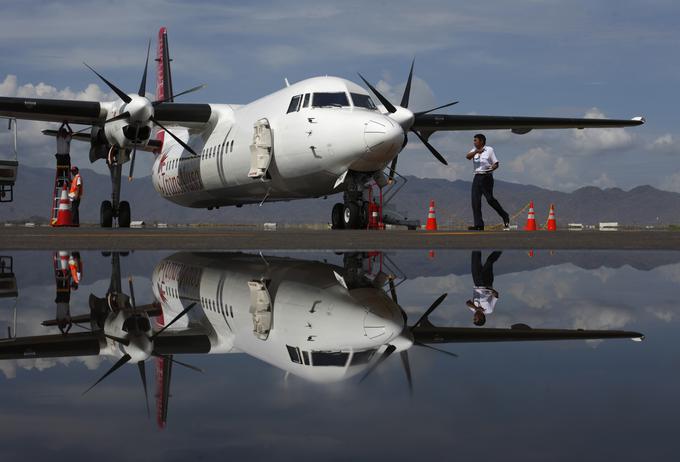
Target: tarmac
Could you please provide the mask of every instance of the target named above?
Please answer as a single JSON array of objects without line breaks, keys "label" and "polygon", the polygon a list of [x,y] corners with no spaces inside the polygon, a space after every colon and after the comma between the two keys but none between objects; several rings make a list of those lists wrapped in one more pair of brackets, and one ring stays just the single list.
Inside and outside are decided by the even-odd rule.
[{"label": "tarmac", "polygon": [[232,250],[338,250],[443,249],[505,249],[642,250],[680,250],[680,231],[557,231],[553,232],[495,231],[474,232],[462,231],[412,231],[400,230],[380,231],[358,230],[284,230],[270,231],[228,228],[224,227],[206,227],[118,229],[89,227],[75,228],[25,227],[13,226],[0,228],[0,250],[189,250],[193,251]]}]

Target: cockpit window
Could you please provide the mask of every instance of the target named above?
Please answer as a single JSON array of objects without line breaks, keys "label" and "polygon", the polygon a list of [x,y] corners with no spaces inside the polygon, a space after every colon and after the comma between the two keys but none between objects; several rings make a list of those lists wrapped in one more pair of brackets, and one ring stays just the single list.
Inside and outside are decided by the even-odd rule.
[{"label": "cockpit window", "polygon": [[314,93],[312,103],[312,107],[337,107],[350,106],[346,93],[342,92],[336,92],[332,93]]},{"label": "cockpit window", "polygon": [[293,97],[292,98],[288,108],[287,113],[295,112],[298,111],[302,97],[302,95],[297,95]]},{"label": "cockpit window", "polygon": [[369,362],[377,350],[368,350],[366,351],[354,352],[351,362],[351,365],[356,365],[365,364]]},{"label": "cockpit window", "polygon": [[312,352],[312,362],[313,366],[343,366],[346,364],[349,357],[349,353],[343,352]]},{"label": "cockpit window", "polygon": [[307,107],[309,106],[309,102],[311,94],[309,93],[308,93],[304,95],[304,98],[302,107],[306,108]]},{"label": "cockpit window", "polygon": [[376,110],[377,108],[369,95],[365,95],[356,93],[351,93],[352,100],[355,107],[359,107],[366,108],[372,110]]}]

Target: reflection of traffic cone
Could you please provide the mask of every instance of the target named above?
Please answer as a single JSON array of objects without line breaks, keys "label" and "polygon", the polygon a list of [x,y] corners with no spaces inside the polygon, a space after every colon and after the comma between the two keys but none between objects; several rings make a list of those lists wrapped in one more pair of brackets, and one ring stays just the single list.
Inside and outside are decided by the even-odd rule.
[{"label": "reflection of traffic cone", "polygon": [[531,201],[529,207],[527,222],[526,221],[525,230],[528,231],[536,231],[537,229],[535,217],[535,214],[533,201]]},{"label": "reflection of traffic cone", "polygon": [[430,250],[428,253],[428,257],[430,260],[434,260],[435,258],[435,252],[434,250]]},{"label": "reflection of traffic cone", "polygon": [[64,184],[59,201],[59,202],[56,220],[53,222],[52,226],[72,226],[72,219],[71,204],[68,196],[66,184],[65,182]]},{"label": "reflection of traffic cone", "polygon": [[549,212],[549,216],[546,229],[549,231],[556,231],[556,222],[555,215],[554,206],[555,205],[551,204]]},{"label": "reflection of traffic cone", "polygon": [[435,215],[435,211],[434,200],[431,200],[430,203],[428,215],[425,229],[428,230],[437,230],[437,223]]},{"label": "reflection of traffic cone", "polygon": [[528,255],[530,258],[534,257],[534,250],[532,249],[530,249],[528,253]]}]

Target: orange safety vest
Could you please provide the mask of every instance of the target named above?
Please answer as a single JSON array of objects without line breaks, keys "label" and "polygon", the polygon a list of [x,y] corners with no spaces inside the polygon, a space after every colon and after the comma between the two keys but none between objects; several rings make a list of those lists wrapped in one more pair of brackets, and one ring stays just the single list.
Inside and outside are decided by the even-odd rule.
[{"label": "orange safety vest", "polygon": [[79,284],[82,276],[82,262],[79,260],[75,260],[74,258],[70,258],[68,264],[69,262],[69,267],[72,279],[75,284]]},{"label": "orange safety vest", "polygon": [[81,175],[78,173],[72,178],[69,193],[69,197],[72,199],[80,199],[83,194],[83,188]]}]

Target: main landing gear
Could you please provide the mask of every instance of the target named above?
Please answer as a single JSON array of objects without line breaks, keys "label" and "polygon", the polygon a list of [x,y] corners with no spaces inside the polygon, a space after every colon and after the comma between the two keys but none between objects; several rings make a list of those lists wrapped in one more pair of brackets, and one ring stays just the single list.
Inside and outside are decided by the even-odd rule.
[{"label": "main landing gear", "polygon": [[347,186],[343,196],[343,203],[337,203],[332,207],[331,221],[332,229],[366,229],[368,226],[369,215],[368,210],[369,206],[369,202],[365,196],[366,186],[368,182],[374,180],[374,175],[356,172],[349,172],[345,180]]},{"label": "main landing gear", "polygon": [[101,203],[100,210],[100,225],[104,228],[109,228],[113,227],[114,219],[117,219],[118,227],[123,228],[129,228],[131,221],[131,210],[129,202],[125,201],[120,201],[121,177],[122,173],[122,159],[119,159],[120,151],[118,147],[111,147],[107,159],[107,165],[109,168],[112,186],[111,200],[106,200]]}]

